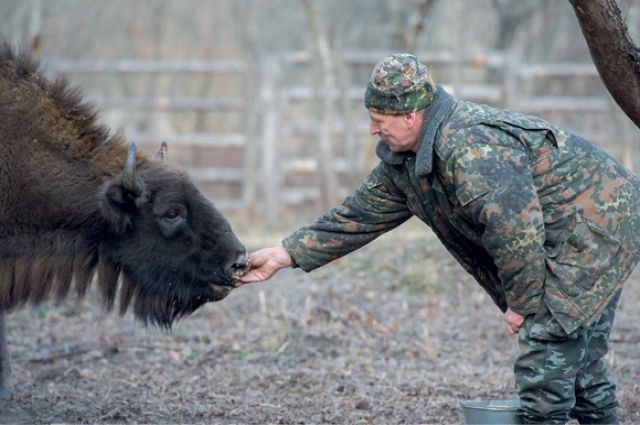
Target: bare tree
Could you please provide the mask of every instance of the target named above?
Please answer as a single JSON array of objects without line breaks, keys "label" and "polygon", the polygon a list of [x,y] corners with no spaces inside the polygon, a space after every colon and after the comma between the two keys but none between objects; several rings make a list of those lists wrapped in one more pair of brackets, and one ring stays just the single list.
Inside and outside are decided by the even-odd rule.
[{"label": "bare tree", "polygon": [[520,0],[516,2],[509,0],[492,0],[493,6],[498,18],[496,32],[496,40],[495,49],[500,51],[509,49],[515,38],[515,33],[521,30],[522,25],[531,18],[536,9],[540,7],[540,3],[536,0]]},{"label": "bare tree", "polygon": [[[426,19],[435,2],[434,0],[419,0],[415,9],[411,8],[410,12],[403,23],[402,27],[397,29],[393,35],[399,42],[403,52],[415,52],[418,38],[423,30]],[[406,7],[405,3],[402,3],[402,7]]]},{"label": "bare tree", "polygon": [[313,2],[310,0],[301,0],[304,6],[312,27],[315,41],[315,49],[319,57],[322,70],[323,79],[322,86],[323,87],[321,125],[319,140],[319,172],[322,182],[320,185],[322,203],[325,208],[331,205],[335,200],[337,184],[336,178],[331,166],[332,160],[332,152],[331,131],[334,120],[333,117],[333,107],[335,96],[336,85],[335,68],[333,62],[329,41]]},{"label": "bare tree", "polygon": [[640,127],[640,51],[631,38],[615,0],[569,0],[573,7],[596,67],[606,87],[616,102],[636,126]]}]

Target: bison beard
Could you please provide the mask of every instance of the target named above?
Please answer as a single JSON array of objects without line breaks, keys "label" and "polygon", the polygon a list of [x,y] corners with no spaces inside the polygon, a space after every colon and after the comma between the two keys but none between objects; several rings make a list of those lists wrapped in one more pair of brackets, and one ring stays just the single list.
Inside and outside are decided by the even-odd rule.
[{"label": "bison beard", "polygon": [[28,302],[38,303],[52,296],[58,300],[66,297],[73,287],[77,296],[84,296],[94,277],[107,308],[112,309],[117,298],[121,315],[132,305],[135,316],[145,322],[169,328],[175,319],[191,313],[208,301],[217,301],[229,294],[235,280],[247,269],[246,251],[234,234],[226,219],[204,198],[185,174],[159,161],[136,154],[135,147],[130,150],[120,134],[110,136],[108,130],[97,123],[95,110],[81,101],[81,96],[63,80],[50,82],[39,73],[37,63],[27,56],[15,54],[8,45],[0,47],[0,310],[5,311]]}]

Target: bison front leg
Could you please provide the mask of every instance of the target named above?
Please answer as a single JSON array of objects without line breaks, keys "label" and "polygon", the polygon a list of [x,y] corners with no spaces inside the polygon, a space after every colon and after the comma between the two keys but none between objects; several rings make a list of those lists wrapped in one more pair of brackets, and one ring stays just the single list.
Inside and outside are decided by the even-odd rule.
[{"label": "bison front leg", "polygon": [[6,333],[5,314],[0,311],[0,400],[7,400],[11,399],[12,393],[10,386],[10,380],[11,370],[9,353],[7,347]]}]

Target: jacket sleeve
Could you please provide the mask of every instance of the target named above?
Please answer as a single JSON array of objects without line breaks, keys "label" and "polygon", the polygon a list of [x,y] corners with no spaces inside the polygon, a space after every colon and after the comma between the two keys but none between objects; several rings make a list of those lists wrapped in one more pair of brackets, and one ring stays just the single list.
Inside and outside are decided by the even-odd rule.
[{"label": "jacket sleeve", "polygon": [[537,312],[542,302],[545,275],[544,240],[544,223],[542,211],[529,167],[527,154],[506,144],[482,143],[487,134],[480,131],[473,134],[474,143],[452,154],[450,165],[454,176],[455,195],[465,217],[477,231],[482,245],[494,261],[505,295],[508,306],[517,313],[527,315]]},{"label": "jacket sleeve", "polygon": [[320,217],[311,225],[300,228],[282,241],[283,245],[291,255],[296,265],[306,271],[310,271],[342,256],[370,242],[379,236],[403,223],[412,215],[408,208],[405,194],[398,189],[386,172],[386,166],[381,163],[370,173],[363,184],[339,206],[330,210]]}]

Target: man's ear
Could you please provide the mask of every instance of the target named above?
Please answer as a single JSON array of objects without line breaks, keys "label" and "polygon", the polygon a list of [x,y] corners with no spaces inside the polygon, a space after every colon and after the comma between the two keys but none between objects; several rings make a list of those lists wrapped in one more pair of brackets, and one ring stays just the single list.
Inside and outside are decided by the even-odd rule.
[{"label": "man's ear", "polygon": [[133,217],[137,210],[139,202],[136,195],[126,189],[120,177],[106,183],[102,189],[100,203],[102,215],[112,232],[119,235],[123,234],[131,230],[133,226]]},{"label": "man's ear", "polygon": [[418,113],[414,111],[415,112],[409,112],[405,114],[404,115],[405,121],[407,124],[407,128],[412,128],[416,125],[421,125],[421,120],[419,120]]},{"label": "man's ear", "polygon": [[424,116],[424,110],[420,111],[408,112],[404,115],[405,122],[407,123],[407,128],[417,129],[419,130],[422,125],[422,119]]}]

